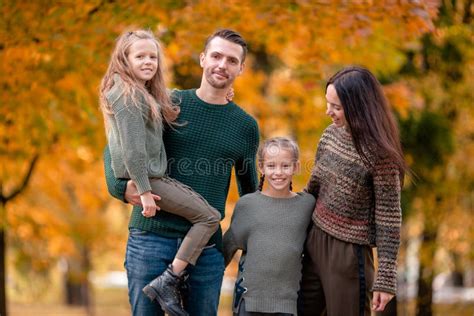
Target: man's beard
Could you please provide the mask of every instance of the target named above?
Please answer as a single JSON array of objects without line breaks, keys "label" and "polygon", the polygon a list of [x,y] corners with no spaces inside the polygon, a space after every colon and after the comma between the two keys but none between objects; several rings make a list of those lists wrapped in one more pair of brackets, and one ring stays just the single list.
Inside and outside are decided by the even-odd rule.
[{"label": "man's beard", "polygon": [[213,77],[213,70],[209,69],[211,70],[206,71],[205,77],[207,82],[214,88],[219,89],[224,89],[230,86],[233,80],[230,80],[229,76],[226,73],[227,79],[223,81],[216,81]]}]

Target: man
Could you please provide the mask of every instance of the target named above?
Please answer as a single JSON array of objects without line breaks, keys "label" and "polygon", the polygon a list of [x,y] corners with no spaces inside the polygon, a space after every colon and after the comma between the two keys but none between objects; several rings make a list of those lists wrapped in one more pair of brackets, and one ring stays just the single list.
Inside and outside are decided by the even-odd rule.
[{"label": "man", "polygon": [[[200,56],[200,64],[203,69],[203,73],[200,87],[195,90],[176,91],[173,97],[180,102],[180,113],[178,121],[185,124],[176,128],[165,131],[164,142],[168,157],[168,175],[189,186],[201,195],[224,216],[225,203],[228,193],[232,168],[235,168],[240,196],[255,191],[257,186],[255,156],[259,139],[257,122],[233,102],[228,102],[226,96],[235,78],[242,73],[248,46],[239,34],[231,30],[224,29],[216,32],[207,39],[204,51]],[[104,157],[108,190],[114,197],[134,205],[129,224],[129,235],[125,263],[129,285],[129,299],[134,315],[163,315],[160,306],[155,302],[151,302],[142,292],[142,288],[164,271],[173,260],[183,238],[191,225],[185,219],[162,210],[155,217],[145,218],[141,213],[140,200],[135,186],[132,181],[114,178],[110,163],[110,155],[106,147]],[[195,266],[188,266],[189,277],[186,282],[185,309],[191,316],[200,315],[204,316],[217,315],[220,291],[224,270],[224,263],[222,253],[222,232],[220,228],[213,236],[199,258]]]}]

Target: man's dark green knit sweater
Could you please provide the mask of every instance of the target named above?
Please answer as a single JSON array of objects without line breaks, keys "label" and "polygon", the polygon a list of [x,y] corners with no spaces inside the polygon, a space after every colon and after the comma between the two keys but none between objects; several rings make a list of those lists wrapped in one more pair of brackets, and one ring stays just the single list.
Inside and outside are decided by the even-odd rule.
[{"label": "man's dark green knit sweater", "polygon": [[[222,218],[224,218],[225,203],[227,198],[232,170],[234,167],[237,180],[239,192],[241,196],[255,191],[257,187],[257,179],[255,157],[258,146],[259,138],[258,126],[255,120],[233,102],[223,105],[208,104],[197,97],[195,89],[191,90],[175,91],[173,97],[178,100],[181,110],[178,121],[185,125],[165,130],[163,137],[168,159],[168,175],[191,187],[195,191],[200,194],[214,207],[221,212]],[[146,219],[141,213],[142,208],[134,205],[129,224],[129,228],[136,228],[172,238],[183,238],[192,224],[185,219],[162,210],[154,217]],[[108,189],[111,195],[123,201],[126,187],[127,180],[115,178],[111,167],[110,154],[107,146],[104,152],[105,173]],[[222,233],[220,229],[210,240],[208,244],[216,244],[219,250],[222,246]]]}]

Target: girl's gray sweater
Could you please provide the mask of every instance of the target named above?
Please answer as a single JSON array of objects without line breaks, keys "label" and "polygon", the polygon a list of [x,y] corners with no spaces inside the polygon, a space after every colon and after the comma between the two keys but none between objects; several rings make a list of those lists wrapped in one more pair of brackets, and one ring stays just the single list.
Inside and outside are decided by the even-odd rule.
[{"label": "girl's gray sweater", "polygon": [[303,247],[315,202],[314,196],[302,192],[291,198],[273,198],[257,192],[243,196],[236,205],[229,230],[224,234],[224,257],[226,266],[238,249],[243,250],[239,265],[239,272],[236,284],[233,309],[237,312],[241,299],[245,299],[246,311],[272,313],[286,313],[297,314],[297,293],[301,276],[301,259]]},{"label": "girl's gray sweater", "polygon": [[131,104],[131,98],[125,96],[123,82],[119,75],[115,74],[113,78],[114,84],[106,96],[107,100],[111,105],[113,113],[107,116],[107,136],[111,157],[113,171],[116,178],[132,179],[135,183],[140,194],[151,190],[149,178],[154,177],[162,177],[165,173],[167,166],[167,159],[162,137],[162,122],[152,119],[150,113],[150,108],[144,101],[144,96],[138,96],[138,105]]}]

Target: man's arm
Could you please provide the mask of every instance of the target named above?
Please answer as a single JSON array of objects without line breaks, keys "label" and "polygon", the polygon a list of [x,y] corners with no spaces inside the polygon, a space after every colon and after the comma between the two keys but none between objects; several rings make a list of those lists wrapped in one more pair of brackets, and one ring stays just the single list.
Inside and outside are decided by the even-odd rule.
[{"label": "man's arm", "polygon": [[114,172],[113,172],[111,164],[111,158],[110,151],[108,146],[106,146],[103,154],[105,174],[106,181],[108,192],[114,197],[126,203],[125,194],[127,187],[127,181],[129,180],[115,178]]},{"label": "man's arm", "polygon": [[[126,203],[129,203],[133,205],[141,205],[140,195],[138,193],[135,183],[131,180],[116,178],[112,169],[111,162],[111,158],[110,151],[108,146],[106,146],[103,153],[105,174],[106,182],[109,193],[114,197]],[[162,200],[157,194],[152,194],[152,197],[157,201]],[[161,210],[160,209],[157,205],[157,210]]]},{"label": "man's arm", "polygon": [[258,186],[258,181],[256,163],[256,155],[259,143],[259,132],[257,123],[254,120],[254,124],[250,127],[246,136],[245,136],[248,142],[247,147],[241,158],[236,163],[235,168],[238,187],[239,195],[242,196],[248,193],[252,193],[256,191]]}]

